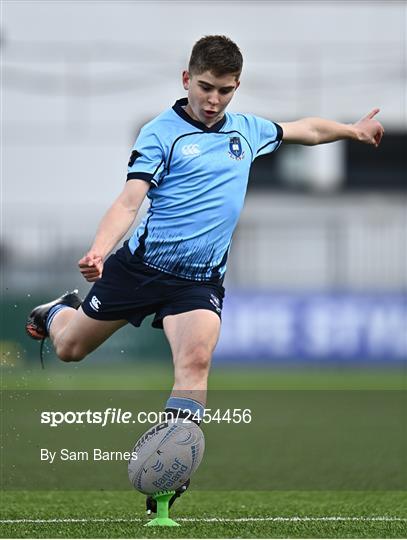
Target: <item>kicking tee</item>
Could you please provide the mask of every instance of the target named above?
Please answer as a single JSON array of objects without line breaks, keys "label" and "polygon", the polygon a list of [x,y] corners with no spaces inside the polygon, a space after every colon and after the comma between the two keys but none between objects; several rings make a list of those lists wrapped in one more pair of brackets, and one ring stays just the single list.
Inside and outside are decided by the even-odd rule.
[{"label": "kicking tee", "polygon": [[276,150],[282,142],[282,129],[278,124],[252,115],[228,113],[217,123],[209,128],[202,123],[191,118],[184,110],[188,99],[179,99],[172,108],[165,111],[142,128],[133,148],[128,167],[127,180],[138,179],[150,182],[151,186],[147,195],[151,202],[147,215],[135,231],[128,244],[130,251],[147,266],[184,278],[201,281],[218,281],[222,279],[226,270],[226,263],[233,233],[243,206],[251,164],[256,157]]}]

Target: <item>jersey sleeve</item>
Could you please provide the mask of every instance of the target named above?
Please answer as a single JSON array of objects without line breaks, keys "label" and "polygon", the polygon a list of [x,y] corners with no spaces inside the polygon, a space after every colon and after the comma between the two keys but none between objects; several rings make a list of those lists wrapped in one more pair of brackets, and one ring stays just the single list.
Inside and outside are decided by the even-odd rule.
[{"label": "jersey sleeve", "polygon": [[253,146],[253,159],[259,156],[273,152],[278,149],[282,142],[283,132],[281,126],[276,123],[266,119],[250,115],[246,116],[250,132],[250,139]]},{"label": "jersey sleeve", "polygon": [[133,147],[128,166],[127,180],[136,179],[141,179],[151,183],[157,186],[159,182],[160,177],[163,172],[165,165],[165,155],[159,139],[157,135],[151,127],[147,125],[142,128]]}]

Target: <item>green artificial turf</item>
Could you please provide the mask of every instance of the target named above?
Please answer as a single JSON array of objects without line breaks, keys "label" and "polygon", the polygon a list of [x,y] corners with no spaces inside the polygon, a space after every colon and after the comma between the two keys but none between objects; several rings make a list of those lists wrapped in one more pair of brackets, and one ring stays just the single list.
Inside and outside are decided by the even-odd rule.
[{"label": "green artificial turf", "polygon": [[[316,366],[283,368],[264,364],[228,365],[217,366],[216,361],[211,370],[209,381],[209,389],[216,390],[225,389],[244,390],[407,390],[407,370],[404,366],[382,367],[320,367]],[[0,371],[2,389],[33,389],[44,390],[51,389],[80,390],[84,389],[139,390],[169,390],[173,383],[173,370],[170,360],[166,363],[158,362],[148,363],[136,361],[132,364],[115,359],[109,364],[100,364],[94,359],[78,363],[66,364],[53,357],[46,361],[46,368],[42,371],[38,359],[34,359],[28,364],[18,367],[3,366]]]},{"label": "green artificial turf", "polygon": [[[407,530],[406,458],[407,452],[405,393],[407,373],[402,369],[268,369],[264,367],[213,367],[210,382],[209,406],[239,406],[249,403],[255,413],[253,423],[245,426],[211,424],[204,427],[208,445],[203,462],[190,489],[175,506],[171,516],[182,525],[176,529],[145,529],[144,496],[131,489],[127,490],[126,463],[114,463],[97,467],[90,462],[67,464],[66,474],[60,462],[54,469],[38,461],[38,448],[43,445],[50,448],[69,447],[121,445],[128,451],[145,427],[137,425],[129,430],[124,426],[100,429],[90,426],[66,426],[54,428],[39,425],[40,410],[83,410],[125,405],[129,410],[137,410],[151,400],[151,411],[160,406],[172,385],[172,366],[115,363],[98,366],[96,362],[65,365],[51,358],[43,372],[36,363],[17,369],[7,366],[2,368],[3,406],[4,410],[2,432],[6,436],[2,454],[2,485],[9,488],[1,493],[0,537],[5,538],[384,538],[407,538]],[[266,490],[270,485],[274,491],[245,491],[255,487]],[[228,449],[231,444],[240,450],[232,453]],[[148,391],[145,396],[132,390]]]},{"label": "green artificial turf", "polygon": [[[96,538],[276,538],[280,537],[309,538],[405,538],[407,533],[407,497],[405,492],[387,492],[293,491],[255,492],[194,491],[190,489],[177,503],[170,515],[181,524],[180,528],[162,528],[154,529],[143,527],[148,520],[144,513],[144,496],[132,491],[65,491],[43,492],[11,491],[2,494],[1,537],[19,538]],[[14,520],[45,520],[41,522],[22,522],[4,523],[5,519]]]}]

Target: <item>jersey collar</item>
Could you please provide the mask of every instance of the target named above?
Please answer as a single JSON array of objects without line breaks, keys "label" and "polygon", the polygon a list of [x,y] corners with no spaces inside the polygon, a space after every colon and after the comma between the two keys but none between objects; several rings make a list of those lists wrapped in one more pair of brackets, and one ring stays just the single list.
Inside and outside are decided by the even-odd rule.
[{"label": "jersey collar", "polygon": [[218,132],[224,125],[226,121],[226,115],[224,115],[222,119],[212,126],[208,128],[205,124],[190,117],[183,107],[185,107],[188,103],[188,98],[182,98],[177,100],[173,106],[173,110],[184,120],[194,126],[205,132]]}]

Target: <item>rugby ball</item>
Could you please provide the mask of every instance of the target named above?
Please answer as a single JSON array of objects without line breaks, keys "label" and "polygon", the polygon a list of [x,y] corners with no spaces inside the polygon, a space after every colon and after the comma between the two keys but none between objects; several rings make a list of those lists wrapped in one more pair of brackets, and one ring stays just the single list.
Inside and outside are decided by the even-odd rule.
[{"label": "rugby ball", "polygon": [[136,443],[133,449],[128,466],[129,479],[134,488],[144,494],[151,495],[160,491],[175,490],[182,486],[196,471],[203,457],[205,445],[204,435],[200,427],[193,422],[182,419],[157,424],[145,432]]}]

